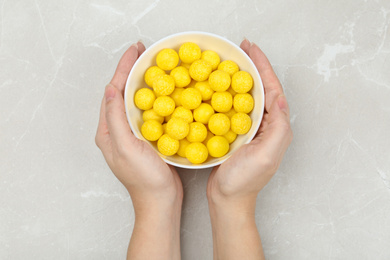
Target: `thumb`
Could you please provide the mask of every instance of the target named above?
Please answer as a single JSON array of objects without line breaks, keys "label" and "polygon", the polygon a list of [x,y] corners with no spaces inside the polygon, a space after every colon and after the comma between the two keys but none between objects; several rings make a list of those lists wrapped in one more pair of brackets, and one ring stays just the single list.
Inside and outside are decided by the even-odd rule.
[{"label": "thumb", "polygon": [[124,102],[123,98],[121,94],[118,89],[113,86],[114,85],[109,84],[106,88],[105,93],[105,115],[108,129],[113,145],[118,148],[124,146],[124,143],[128,142],[133,135],[130,128],[126,118]]}]

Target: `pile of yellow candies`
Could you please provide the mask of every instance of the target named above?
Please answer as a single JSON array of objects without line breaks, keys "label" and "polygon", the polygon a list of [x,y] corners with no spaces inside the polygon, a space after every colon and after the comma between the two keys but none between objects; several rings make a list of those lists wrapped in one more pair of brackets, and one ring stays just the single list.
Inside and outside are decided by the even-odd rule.
[{"label": "pile of yellow candies", "polygon": [[221,157],[228,153],[230,146],[235,140],[238,135],[246,134],[251,127],[252,122],[249,114],[254,106],[253,97],[248,93],[253,86],[253,79],[248,72],[240,71],[238,65],[230,60],[221,61],[219,55],[211,50],[202,51],[196,43],[187,42],[181,45],[178,52],[169,48],[161,50],[156,57],[156,66],[149,67],[144,75],[145,82],[150,88],[142,88],[137,91],[134,98],[135,104],[139,109],[143,110],[143,124],[141,128],[141,132],[144,138],[152,142],[157,141],[157,147],[161,154],[168,156],[177,154],[188,159],[192,164],[200,164],[206,161],[209,155],[213,157]]}]

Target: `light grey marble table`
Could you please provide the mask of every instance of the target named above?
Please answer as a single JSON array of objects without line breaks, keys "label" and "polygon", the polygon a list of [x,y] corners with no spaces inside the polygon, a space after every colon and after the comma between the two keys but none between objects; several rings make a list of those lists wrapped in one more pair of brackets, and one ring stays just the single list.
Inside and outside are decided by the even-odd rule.
[{"label": "light grey marble table", "polygon": [[[148,46],[169,34],[191,30],[206,31],[221,35],[239,44],[244,36],[258,44],[268,56],[283,84],[291,109],[291,122],[294,133],[294,139],[277,174],[258,197],[256,219],[262,238],[267,259],[390,259],[390,0],[294,1],[240,1],[236,0],[198,1],[150,0],[145,1],[71,0],[0,0],[0,237],[0,259],[124,259],[133,226],[134,215],[129,195],[111,173],[94,141],[101,97],[121,55],[131,43],[141,40]],[[212,259],[212,239],[205,191],[209,170],[179,170],[185,189],[181,236],[183,259]]]}]

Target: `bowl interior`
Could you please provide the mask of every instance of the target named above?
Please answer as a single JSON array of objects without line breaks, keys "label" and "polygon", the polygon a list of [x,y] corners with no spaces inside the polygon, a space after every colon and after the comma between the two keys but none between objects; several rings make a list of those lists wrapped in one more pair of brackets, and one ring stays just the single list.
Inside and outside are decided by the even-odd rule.
[{"label": "bowl interior", "polygon": [[[231,156],[231,155],[238,147],[251,141],[259,128],[263,116],[264,104],[264,92],[262,82],[259,74],[250,58],[235,44],[219,36],[213,34],[201,32],[187,32],[172,35],[162,39],[151,46],[141,55],[133,67],[126,84],[125,95],[125,102],[127,118],[134,135],[138,138],[146,141],[152,146],[165,162],[178,167],[193,169],[209,168],[220,164]],[[252,120],[252,126],[248,133],[244,135],[238,135],[236,140],[230,146],[230,150],[225,156],[218,158],[209,157],[203,164],[196,165],[189,162],[188,160],[177,155],[171,156],[166,156],[159,153],[155,142],[148,142],[142,135],[140,130],[143,122],[142,117],[143,112],[136,107],[133,99],[136,91],[141,88],[148,87],[144,80],[144,72],[151,66],[156,65],[155,59],[159,51],[165,48],[171,48],[178,51],[181,44],[187,42],[193,42],[199,45],[202,51],[207,50],[212,50],[218,53],[222,61],[227,60],[231,60],[237,63],[241,70],[247,71],[252,75],[254,82],[254,86],[250,92],[254,99],[254,110],[249,114]]]}]

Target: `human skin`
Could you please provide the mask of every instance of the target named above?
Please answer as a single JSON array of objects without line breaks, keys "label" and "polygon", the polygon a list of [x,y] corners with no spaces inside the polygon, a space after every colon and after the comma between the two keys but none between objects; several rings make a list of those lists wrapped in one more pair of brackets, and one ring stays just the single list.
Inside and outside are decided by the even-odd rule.
[{"label": "human skin", "polygon": [[277,170],[288,147],[292,140],[292,132],[289,119],[289,109],[282,87],[267,58],[258,46],[245,39],[241,44],[241,48],[247,53],[254,63],[261,77],[265,92],[265,107],[264,116],[260,127],[254,139],[248,144],[242,146],[227,160],[219,166],[214,168],[209,177],[207,188],[207,194],[212,226],[214,253],[214,259],[222,259],[226,260],[233,259],[265,259],[260,238],[255,221],[256,200],[259,192],[269,181]]},{"label": "human skin", "polygon": [[136,138],[133,134],[126,119],[123,95],[127,78],[135,62],[145,49],[144,45],[139,42],[130,47],[124,54],[120,60],[112,80],[106,87],[101,106],[99,122],[95,140],[97,145],[101,150],[111,170],[126,188],[132,199],[135,215],[135,223],[128,250],[127,258],[132,260],[141,259],[166,259],[173,260],[180,259],[180,224],[183,189],[181,181],[175,168],[167,165],[147,143]]}]

